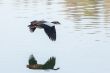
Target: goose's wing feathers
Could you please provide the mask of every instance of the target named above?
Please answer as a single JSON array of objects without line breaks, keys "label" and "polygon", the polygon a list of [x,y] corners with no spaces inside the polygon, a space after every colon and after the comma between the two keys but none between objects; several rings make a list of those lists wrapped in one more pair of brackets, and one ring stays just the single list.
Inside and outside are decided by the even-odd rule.
[{"label": "goose's wing feathers", "polygon": [[30,32],[34,32],[36,28],[30,28]]},{"label": "goose's wing feathers", "polygon": [[37,64],[37,61],[33,55],[30,55],[29,61],[29,65]]},{"label": "goose's wing feathers", "polygon": [[36,28],[36,27],[30,25],[28,26],[30,30],[30,32],[34,32]]},{"label": "goose's wing feathers", "polygon": [[55,26],[50,27],[50,26],[44,24],[45,28],[44,26],[44,30],[48,36],[52,41],[55,41],[56,39],[56,31]]},{"label": "goose's wing feathers", "polygon": [[43,66],[44,69],[54,69],[55,63],[56,58],[54,57],[50,57],[50,58]]}]

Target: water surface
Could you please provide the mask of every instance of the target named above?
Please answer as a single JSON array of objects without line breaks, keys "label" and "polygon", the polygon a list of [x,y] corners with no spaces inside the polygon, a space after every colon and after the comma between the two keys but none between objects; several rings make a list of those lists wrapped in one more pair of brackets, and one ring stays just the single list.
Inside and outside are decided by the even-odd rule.
[{"label": "water surface", "polygon": [[[70,72],[75,73],[110,73],[110,58],[109,60],[110,54],[110,44],[109,46],[110,40],[110,1],[108,0],[0,0],[0,26],[1,24],[0,31],[1,35],[0,38],[0,42],[1,46],[0,47],[1,48],[0,53],[0,72],[3,73],[37,73],[35,72],[44,73],[48,72],[51,73],[66,73]],[[37,29],[35,33],[30,33],[28,28],[27,25],[29,25],[32,20],[45,20],[50,21],[57,20],[62,23],[61,24],[56,26],[57,34],[57,40],[54,42],[50,41],[47,36],[42,29]],[[28,64],[28,59],[30,54],[34,54],[34,55],[38,61],[38,63],[44,63],[49,57],[54,56],[56,57],[56,66],[54,67],[60,67],[60,70],[56,71],[30,70],[26,68],[26,64]]]}]

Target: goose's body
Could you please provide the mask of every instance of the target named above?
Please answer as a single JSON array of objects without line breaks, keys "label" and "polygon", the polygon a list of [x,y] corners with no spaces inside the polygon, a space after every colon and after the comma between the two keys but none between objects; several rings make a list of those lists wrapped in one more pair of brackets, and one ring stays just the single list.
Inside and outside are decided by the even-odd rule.
[{"label": "goose's body", "polygon": [[43,28],[45,32],[48,36],[50,40],[51,39],[53,41],[57,40],[56,39],[56,33],[55,24],[61,24],[57,21],[50,22],[44,21],[32,21],[30,25],[29,26],[31,32],[34,32],[36,28]]},{"label": "goose's body", "polygon": [[59,68],[54,69],[55,63],[55,59],[56,61],[55,57],[51,57],[45,64],[37,64],[37,60],[35,59],[33,55],[31,55],[29,59],[29,65],[27,65],[27,68],[32,69],[39,69],[48,70],[46,69],[58,70]]}]

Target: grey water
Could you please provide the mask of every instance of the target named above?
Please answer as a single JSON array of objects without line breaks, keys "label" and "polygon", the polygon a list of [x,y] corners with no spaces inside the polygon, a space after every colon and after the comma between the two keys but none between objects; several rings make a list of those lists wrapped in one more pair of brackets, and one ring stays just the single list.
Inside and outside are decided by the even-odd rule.
[{"label": "grey water", "polygon": [[[110,1],[108,0],[0,0],[0,52],[0,73],[48,73],[78,73],[110,73]],[[45,33],[43,29],[36,29],[35,33],[30,33],[30,32],[27,26],[29,25],[32,20],[43,20],[52,21],[56,20],[60,22],[62,24],[60,25],[56,25],[57,38],[55,42],[51,41]],[[29,57],[32,53],[38,61],[38,63],[44,63],[49,57],[54,56],[56,57],[56,63],[55,68],[60,67],[60,69],[56,71],[51,70],[47,71],[41,70],[31,70],[25,67],[27,66]]]}]

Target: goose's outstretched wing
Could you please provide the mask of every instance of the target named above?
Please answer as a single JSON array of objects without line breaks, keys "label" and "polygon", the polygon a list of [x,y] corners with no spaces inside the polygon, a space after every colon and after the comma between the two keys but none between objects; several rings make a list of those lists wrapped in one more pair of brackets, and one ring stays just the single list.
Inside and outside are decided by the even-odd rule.
[{"label": "goose's outstretched wing", "polygon": [[55,63],[56,58],[54,57],[50,57],[50,59],[43,65],[43,69],[54,69]]},{"label": "goose's outstretched wing", "polygon": [[29,61],[29,65],[32,65],[37,64],[37,60],[35,59],[33,55],[30,55]]},{"label": "goose's outstretched wing", "polygon": [[53,41],[57,40],[56,39],[56,31],[55,26],[50,27],[50,26],[44,24],[44,30],[47,35],[48,35],[49,39],[51,39]]},{"label": "goose's outstretched wing", "polygon": [[30,30],[30,32],[34,32],[36,28],[35,26],[30,25],[28,26]]}]

